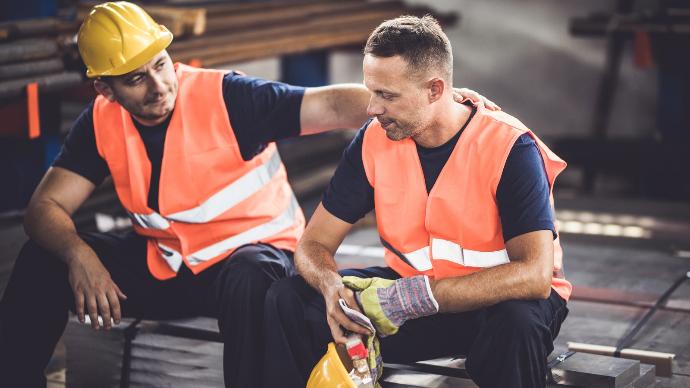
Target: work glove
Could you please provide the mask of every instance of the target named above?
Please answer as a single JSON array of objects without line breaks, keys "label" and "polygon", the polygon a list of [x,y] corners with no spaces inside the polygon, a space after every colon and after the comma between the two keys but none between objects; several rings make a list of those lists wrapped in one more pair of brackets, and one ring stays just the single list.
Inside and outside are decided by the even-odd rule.
[{"label": "work glove", "polygon": [[382,356],[380,350],[380,345],[378,337],[374,334],[367,336],[368,359],[368,363],[372,377],[372,381],[378,386],[378,380],[382,375],[383,369],[383,365]]},{"label": "work glove", "polygon": [[381,356],[379,340],[376,334],[376,330],[372,323],[367,316],[357,311],[350,308],[347,304],[344,299],[340,299],[339,303],[344,313],[353,321],[370,330],[373,334],[366,336],[367,357],[367,361],[373,381],[378,386],[377,380],[382,376],[383,368],[382,356]]},{"label": "work glove", "polygon": [[356,297],[365,315],[369,318],[376,329],[378,334],[383,337],[395,334],[402,325],[408,320],[435,314],[439,310],[438,305],[431,292],[428,277],[423,275],[392,280],[380,278],[362,278],[351,276],[342,277],[344,285],[355,291]]}]

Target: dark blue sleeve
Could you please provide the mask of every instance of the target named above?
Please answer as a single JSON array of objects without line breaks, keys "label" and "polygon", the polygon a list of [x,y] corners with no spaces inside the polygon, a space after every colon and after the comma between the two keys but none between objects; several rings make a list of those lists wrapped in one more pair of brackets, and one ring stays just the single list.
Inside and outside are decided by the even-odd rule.
[{"label": "dark blue sleeve", "polygon": [[530,232],[540,230],[551,230],[556,238],[552,209],[550,203],[550,191],[543,160],[535,142],[527,133],[518,138],[508,157],[497,190],[497,200],[502,226],[503,235],[506,242],[512,238]]},{"label": "dark blue sleeve", "polygon": [[54,167],[60,167],[69,170],[86,178],[98,186],[110,173],[106,162],[99,154],[97,148],[95,138],[93,122],[93,102],[80,114],[68,134],[62,147],[53,164]]},{"label": "dark blue sleeve", "polygon": [[364,134],[370,119],[357,134],[345,150],[336,171],[327,188],[322,200],[323,206],[332,214],[343,221],[353,224],[374,209],[374,191],[366,177],[362,157],[362,147]]},{"label": "dark blue sleeve", "polygon": [[249,160],[264,149],[267,143],[290,137],[298,136],[300,132],[300,108],[305,88],[243,75],[235,72],[230,72],[223,78],[223,95],[233,129],[238,142],[242,156],[245,160]]}]

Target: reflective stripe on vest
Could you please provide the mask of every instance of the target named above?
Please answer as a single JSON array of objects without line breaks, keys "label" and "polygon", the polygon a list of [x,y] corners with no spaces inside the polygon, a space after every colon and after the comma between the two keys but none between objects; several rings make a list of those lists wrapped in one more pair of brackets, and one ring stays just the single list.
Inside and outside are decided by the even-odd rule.
[{"label": "reflective stripe on vest", "polygon": [[206,223],[233,207],[240,202],[254,194],[270,183],[273,177],[280,168],[282,159],[276,150],[265,163],[255,168],[210,197],[203,203],[196,207],[169,215],[165,217],[155,212],[147,215],[135,213],[129,213],[135,223],[143,228],[164,230],[170,228],[167,219],[189,223]]},{"label": "reflective stripe on vest", "polygon": [[[224,253],[241,246],[250,243],[260,241],[292,226],[295,221],[295,216],[299,209],[299,205],[296,199],[293,195],[286,209],[280,215],[265,223],[240,233],[195,252],[188,255],[187,259],[190,265],[196,265],[214,258]],[[157,244],[164,258],[173,271],[177,272],[183,261],[181,253],[159,242]]]},{"label": "reflective stripe on vest", "polygon": [[418,271],[426,271],[432,269],[432,263],[431,259],[438,260],[447,260],[467,267],[486,268],[510,262],[506,249],[490,252],[484,252],[466,249],[454,242],[446,240],[433,238],[431,248],[427,246],[411,252],[405,253],[398,252],[388,249],[393,253],[397,255],[403,255],[405,260]]},{"label": "reflective stripe on vest", "polygon": [[156,212],[153,212],[149,214],[141,214],[139,213],[127,212],[134,223],[143,228],[165,230],[169,228],[169,222],[163,216]]}]

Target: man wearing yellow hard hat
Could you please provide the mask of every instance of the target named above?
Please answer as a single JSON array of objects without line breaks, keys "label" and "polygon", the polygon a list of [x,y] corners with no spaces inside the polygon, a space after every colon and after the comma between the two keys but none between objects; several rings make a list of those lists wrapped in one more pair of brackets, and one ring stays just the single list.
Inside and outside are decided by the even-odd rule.
[{"label": "man wearing yellow hard hat", "polygon": [[[99,96],[88,106],[74,124],[56,161],[38,187],[26,211],[25,228],[31,240],[22,248],[0,306],[0,383],[9,387],[45,386],[44,370],[65,327],[70,309],[95,329],[109,329],[125,315],[151,319],[201,315],[216,317],[225,346],[224,365],[226,386],[251,387],[261,373],[262,325],[265,292],[273,281],[295,273],[292,256],[304,227],[304,218],[292,192],[274,142],[284,138],[315,133],[333,128],[356,128],[366,119],[367,90],[358,84],[306,89],[223,71],[193,68],[172,62],[165,49],[174,37],[139,7],[127,2],[110,2],[95,6],[82,24],[78,36],[79,51]],[[107,176],[111,176],[119,199],[131,218],[134,231],[125,233],[77,233],[71,216]]]},{"label": "man wearing yellow hard hat", "polygon": [[[554,221],[552,190],[556,177],[566,166],[525,124],[503,112],[452,101],[453,57],[450,42],[434,18],[405,16],[383,22],[372,32],[365,47],[363,64],[364,84],[372,93],[368,107],[371,117],[348,146],[324,196],[308,224],[295,252],[295,264],[300,275],[274,281],[265,298],[265,365],[277,365],[264,379],[262,387],[353,387],[343,375],[345,371],[330,342],[350,345],[352,334],[367,337],[369,368],[374,380],[381,375],[381,359],[395,364],[464,355],[467,374],[481,388],[537,388],[546,386],[546,359],[553,349],[553,343],[568,312],[566,304],[572,289],[562,272],[562,253]],[[334,255],[354,223],[374,209],[386,266],[338,271]],[[360,309],[367,319],[361,318],[354,309]]]}]

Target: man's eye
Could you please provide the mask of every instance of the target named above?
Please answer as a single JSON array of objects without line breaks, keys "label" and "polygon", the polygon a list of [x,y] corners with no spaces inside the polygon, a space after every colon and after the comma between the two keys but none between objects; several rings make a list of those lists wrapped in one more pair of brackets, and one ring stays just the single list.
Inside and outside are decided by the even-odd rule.
[{"label": "man's eye", "polygon": [[380,96],[384,99],[389,101],[393,99],[393,96],[389,94],[384,93]]}]

